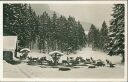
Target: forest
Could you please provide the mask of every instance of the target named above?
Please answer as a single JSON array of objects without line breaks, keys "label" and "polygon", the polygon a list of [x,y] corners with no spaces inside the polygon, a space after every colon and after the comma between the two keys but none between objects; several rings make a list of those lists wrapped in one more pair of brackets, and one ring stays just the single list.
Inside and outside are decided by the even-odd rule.
[{"label": "forest", "polygon": [[44,53],[48,52],[58,50],[62,52],[67,52],[67,54],[74,53],[75,53],[76,50],[80,50],[85,47],[92,47],[92,50],[100,50],[107,53],[111,56],[116,55],[120,55],[122,56],[122,60],[121,62],[123,63],[125,59],[124,52],[124,23],[125,25],[124,19],[124,15],[125,11],[124,8],[124,4],[115,4],[113,8],[113,13],[110,15],[113,17],[110,22],[110,26],[107,25],[105,21],[103,21],[101,29],[99,29],[93,24],[92,24],[88,33],[89,34],[85,34],[85,29],[84,31],[83,27],[80,22],[75,19],[75,17],[69,16],[67,19],[65,16],[61,15],[62,16],[57,16],[56,11],[51,17],[47,12],[43,12],[41,16],[36,15],[36,13],[31,7],[31,5],[27,4],[3,4],[3,35],[5,36],[9,36],[13,34],[7,34],[10,32],[18,36],[19,43],[18,44],[19,47],[27,47],[31,49],[33,48],[33,44],[37,42],[38,47],[39,51]]}]

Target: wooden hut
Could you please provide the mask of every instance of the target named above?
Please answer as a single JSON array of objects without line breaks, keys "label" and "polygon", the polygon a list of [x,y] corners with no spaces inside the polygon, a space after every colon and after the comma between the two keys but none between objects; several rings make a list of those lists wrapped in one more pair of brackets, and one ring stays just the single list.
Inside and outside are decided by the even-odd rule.
[{"label": "wooden hut", "polygon": [[15,59],[15,51],[17,47],[17,36],[3,36],[3,59],[9,61]]}]

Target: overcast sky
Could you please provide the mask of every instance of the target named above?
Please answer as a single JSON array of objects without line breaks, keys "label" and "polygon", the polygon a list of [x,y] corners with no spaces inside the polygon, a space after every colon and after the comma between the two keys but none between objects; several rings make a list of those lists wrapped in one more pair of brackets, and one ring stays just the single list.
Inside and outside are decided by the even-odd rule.
[{"label": "overcast sky", "polygon": [[87,5],[80,4],[74,5],[76,4],[67,5],[69,4],[65,5],[55,5],[51,4],[53,5],[49,5],[51,10],[57,11],[57,12],[66,16],[70,16],[69,15],[73,16],[77,19],[81,21],[83,21],[95,24],[96,26],[101,27],[101,25],[104,20],[108,22],[109,20],[110,22],[111,17],[112,9],[113,5],[107,4],[104,5],[100,4],[85,4]]},{"label": "overcast sky", "polygon": [[[111,4],[49,4],[50,11],[51,10],[58,12],[58,13],[63,15],[67,17],[70,15],[74,17],[78,20],[94,24],[95,25],[98,27],[101,27],[101,23],[102,24],[104,20],[108,23],[110,21],[111,17],[112,9],[113,5]],[[41,4],[33,6],[35,10],[39,10],[36,12],[40,12]]]}]

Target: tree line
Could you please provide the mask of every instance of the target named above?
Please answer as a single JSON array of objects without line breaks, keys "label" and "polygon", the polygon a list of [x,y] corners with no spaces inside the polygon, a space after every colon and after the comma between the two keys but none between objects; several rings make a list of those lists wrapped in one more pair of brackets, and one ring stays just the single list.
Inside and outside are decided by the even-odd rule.
[{"label": "tree line", "polygon": [[42,52],[47,52],[55,50],[59,50],[63,52],[65,51],[71,53],[75,51],[84,47],[85,47],[86,43],[86,38],[83,27],[82,26],[79,21],[76,21],[75,18],[70,16],[67,18],[61,15],[62,16],[56,16],[58,15],[54,12],[52,16],[49,16],[47,12],[43,12],[41,16],[37,16],[33,10],[30,5],[26,4],[4,4],[3,7],[4,13],[3,17],[4,29],[3,28],[4,33],[8,33],[6,32],[10,31],[14,33],[18,36],[19,44],[18,44],[19,46],[32,48],[33,44],[37,41],[38,45],[38,49]]},{"label": "tree line", "polygon": [[113,55],[121,55],[122,57],[122,61],[123,63],[125,58],[124,55],[124,4],[115,4],[113,8],[113,12],[112,17],[113,17],[110,22],[110,26],[107,26],[105,21],[103,21],[102,27],[101,29],[97,29],[95,25],[92,24],[89,31],[88,35],[85,35],[84,29],[78,20],[77,22],[75,18],[70,16],[67,18],[64,16],[56,16],[58,15],[54,12],[52,16],[48,16],[50,15],[46,12],[43,12],[42,15],[38,16],[37,16],[35,12],[31,7],[30,5],[26,4],[3,4],[3,31],[4,35],[8,33],[8,32],[12,32],[16,34],[18,37],[19,43],[18,45],[22,47],[27,47],[32,48],[33,45],[36,41],[38,44],[38,48],[40,51],[41,52],[48,52],[56,50],[61,50],[59,51],[65,52],[72,53],[84,47],[88,44],[88,46],[91,46],[93,50],[97,50],[98,49],[108,53],[108,55],[112,56]]},{"label": "tree line", "polygon": [[95,25],[92,24],[89,31],[87,38],[88,38],[87,41],[88,39],[87,43],[88,41],[88,46],[91,46],[92,48],[92,50],[97,50],[98,49],[104,51],[104,52],[108,50],[105,48],[107,48],[106,44],[108,41],[109,36],[108,35],[108,25],[107,27],[105,20],[102,25],[102,28],[101,29],[97,29]]}]

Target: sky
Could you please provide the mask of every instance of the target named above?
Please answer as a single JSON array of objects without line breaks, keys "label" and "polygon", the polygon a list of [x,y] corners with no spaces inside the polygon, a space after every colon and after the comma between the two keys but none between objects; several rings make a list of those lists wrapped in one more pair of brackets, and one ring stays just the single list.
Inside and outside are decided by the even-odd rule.
[{"label": "sky", "polygon": [[[108,25],[111,18],[112,10],[113,5],[111,4],[48,4],[50,10],[55,11],[60,14],[64,15],[64,16],[68,17],[69,15],[75,17],[76,19],[77,20],[89,23],[96,25],[96,27],[101,27],[101,26],[104,20],[105,21],[106,21]],[[41,12],[41,7],[43,7],[44,7],[43,5],[41,6],[41,4],[37,5],[32,5],[32,9],[33,7],[36,11],[37,9],[37,13],[40,12]]]},{"label": "sky", "polygon": [[97,27],[101,27],[101,23],[102,24],[104,20],[105,20],[108,24],[111,18],[112,10],[113,5],[111,4],[103,4],[105,5],[101,4],[85,4],[87,5],[81,4],[74,4],[68,5],[70,4],[65,5],[67,4],[61,5],[63,4],[59,5],[53,4],[48,6],[50,7],[50,9],[54,11],[58,11],[57,12],[64,15],[65,16],[69,16],[69,15],[73,16],[78,20],[86,22],[91,23],[97,26]]}]

